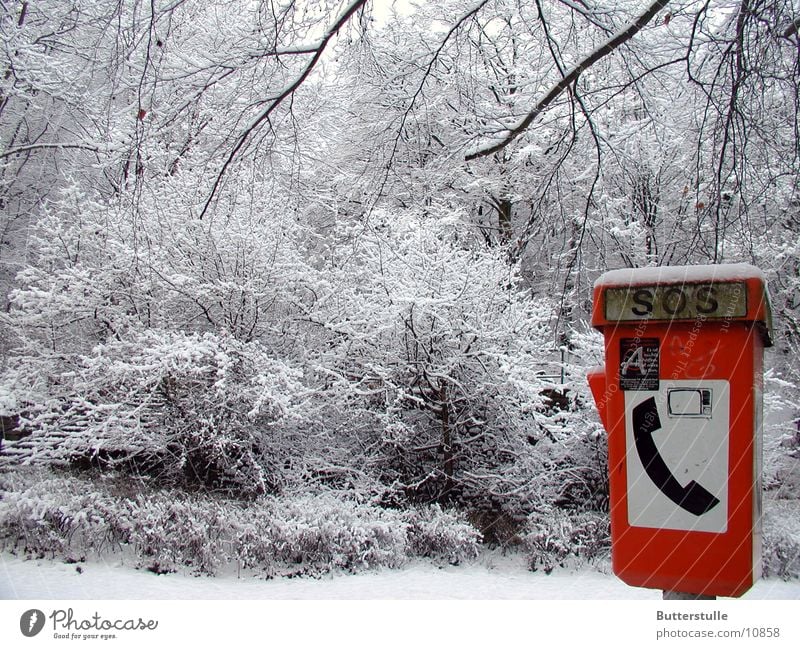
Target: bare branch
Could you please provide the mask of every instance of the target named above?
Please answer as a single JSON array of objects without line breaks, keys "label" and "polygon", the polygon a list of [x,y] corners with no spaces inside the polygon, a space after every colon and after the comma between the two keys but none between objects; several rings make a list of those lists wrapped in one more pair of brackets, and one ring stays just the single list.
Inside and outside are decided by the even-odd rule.
[{"label": "bare branch", "polygon": [[433,68],[450,39],[458,32],[464,23],[474,16],[487,4],[489,0],[481,0],[460,17],[444,37],[431,57],[415,92],[401,118],[400,123],[396,131],[396,135],[389,159],[385,166],[385,174],[377,195],[381,197],[388,181],[390,170],[398,150],[403,129],[432,72]]},{"label": "bare branch", "polygon": [[602,45],[587,56],[568,72],[556,83],[551,88],[520,123],[514,127],[506,131],[506,135],[498,142],[465,156],[467,161],[493,154],[503,149],[524,132],[542,112],[546,110],[553,101],[576,81],[582,72],[586,70],[603,58],[617,49],[638,33],[656,14],[668,4],[670,0],[656,0],[634,21],[613,36]]},{"label": "bare branch", "polygon": [[350,19],[355,13],[365,5],[368,0],[353,0],[347,8],[330,28],[320,41],[317,47],[311,50],[313,56],[294,81],[271,100],[269,104],[251,123],[239,136],[216,177],[209,195],[199,216],[200,220],[204,217],[217,191],[226,172],[238,154],[259,126],[267,120],[273,112],[303,84],[319,61],[328,43]]}]

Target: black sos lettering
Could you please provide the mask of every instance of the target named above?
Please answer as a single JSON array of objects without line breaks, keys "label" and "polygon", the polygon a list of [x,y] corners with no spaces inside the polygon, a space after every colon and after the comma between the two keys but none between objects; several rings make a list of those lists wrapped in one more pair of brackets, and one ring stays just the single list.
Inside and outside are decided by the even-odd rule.
[{"label": "black sos lettering", "polygon": [[638,306],[632,307],[632,312],[638,316],[645,316],[652,313],[654,307],[653,303],[654,297],[653,292],[649,289],[638,289],[633,295],[633,301]]},{"label": "black sos lettering", "polygon": [[683,313],[687,305],[687,298],[684,290],[678,287],[668,287],[663,293],[661,303],[662,301],[662,307],[669,315],[674,316]]},{"label": "black sos lettering", "polygon": [[719,307],[716,288],[712,285],[702,285],[695,287],[670,286],[659,290],[652,288],[639,288],[632,294],[632,301],[635,305],[631,307],[632,313],[638,317],[644,317],[652,314],[657,311],[672,317],[691,317],[696,314],[709,315],[715,313]]},{"label": "black sos lettering", "polygon": [[707,315],[714,313],[719,309],[719,302],[715,299],[716,291],[715,287],[708,285],[710,286],[699,286],[695,292],[695,297],[697,301],[696,308],[699,313]]}]

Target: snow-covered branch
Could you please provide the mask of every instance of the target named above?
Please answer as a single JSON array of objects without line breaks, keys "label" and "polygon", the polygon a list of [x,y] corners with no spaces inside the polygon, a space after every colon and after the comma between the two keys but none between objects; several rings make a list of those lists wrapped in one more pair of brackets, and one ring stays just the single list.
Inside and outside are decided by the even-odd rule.
[{"label": "snow-covered branch", "polygon": [[496,141],[467,154],[464,158],[468,161],[487,156],[502,150],[529,128],[536,118],[548,108],[553,101],[575,82],[581,74],[603,58],[610,54],[632,38],[662,9],[669,4],[670,0],[656,0],[641,14],[626,27],[615,34],[596,49],[584,58],[551,87],[528,114],[515,126],[502,133]]},{"label": "snow-covered branch", "polygon": [[239,135],[224,162],[214,181],[210,192],[199,215],[201,219],[205,216],[227,171],[239,153],[258,128],[262,124],[270,117],[272,113],[304,83],[320,60],[325,49],[330,41],[369,0],[353,0],[328,30],[316,47],[310,50],[314,54],[295,80],[269,101],[268,105],[263,109]]},{"label": "snow-covered branch", "polygon": [[35,143],[32,144],[20,146],[4,151],[0,152],[0,159],[23,154],[36,150],[44,149],[47,150],[56,150],[75,149],[84,150],[96,153],[100,151],[99,147],[93,145],[82,143]]}]

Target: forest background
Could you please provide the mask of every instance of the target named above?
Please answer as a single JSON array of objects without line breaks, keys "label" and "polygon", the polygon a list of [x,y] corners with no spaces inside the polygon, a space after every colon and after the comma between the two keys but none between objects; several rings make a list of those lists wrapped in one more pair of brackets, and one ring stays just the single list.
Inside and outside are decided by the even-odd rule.
[{"label": "forest background", "polygon": [[588,324],[592,282],[611,268],[749,262],[764,270],[771,292],[776,346],[767,354],[764,479],[767,501],[765,566],[769,574],[800,576],[797,515],[800,397],[800,171],[798,124],[800,101],[800,4],[795,0],[440,0],[436,2],[245,0],[0,0],[0,416],[7,440],[0,479],[0,537],[7,550],[79,560],[93,553],[128,552],[157,573],[185,566],[212,574],[228,563],[264,574],[300,574],[398,564],[416,555],[455,563],[476,555],[479,543],[525,549],[534,568],[602,559],[608,551],[606,440],[586,385],[586,369],[602,362],[601,338]]}]

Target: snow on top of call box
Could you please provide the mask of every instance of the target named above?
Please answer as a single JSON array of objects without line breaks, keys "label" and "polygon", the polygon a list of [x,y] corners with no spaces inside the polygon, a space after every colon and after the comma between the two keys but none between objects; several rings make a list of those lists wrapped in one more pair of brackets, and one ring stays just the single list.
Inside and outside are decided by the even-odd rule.
[{"label": "snow on top of call box", "polygon": [[765,275],[760,269],[750,264],[743,263],[729,264],[685,266],[666,266],[639,268],[628,268],[608,271],[600,276],[595,282],[593,286],[614,286],[648,284],[677,283],[711,281],[734,281],[755,278],[765,281]]}]

